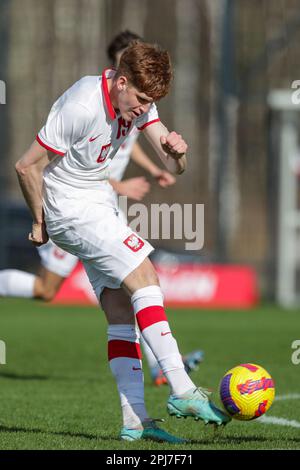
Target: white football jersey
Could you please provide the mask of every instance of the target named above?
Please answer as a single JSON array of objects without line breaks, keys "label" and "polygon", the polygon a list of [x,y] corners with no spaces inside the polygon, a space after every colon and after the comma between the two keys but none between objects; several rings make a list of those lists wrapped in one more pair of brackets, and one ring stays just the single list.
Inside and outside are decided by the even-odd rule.
[{"label": "white football jersey", "polygon": [[135,127],[140,130],[159,120],[156,105],[152,104],[148,112],[143,114],[131,122],[127,122],[116,112],[111,103],[108,90],[107,79],[113,77],[115,71],[106,69],[101,76],[87,76],[78,81],[61,96],[53,105],[45,125],[37,135],[37,141],[45,148],[60,156],[52,161],[47,167],[44,173],[44,179],[47,186],[47,179],[57,182],[61,182],[76,188],[84,188],[95,189],[99,188],[99,181],[110,178],[108,168],[113,158],[128,136],[131,130]]},{"label": "white football jersey", "polygon": [[115,179],[113,180],[121,181],[128,165],[130,160],[132,149],[139,135],[139,130],[134,126],[130,132],[127,138],[123,143],[119,149],[115,157],[111,162],[109,168],[109,172],[110,178]]}]

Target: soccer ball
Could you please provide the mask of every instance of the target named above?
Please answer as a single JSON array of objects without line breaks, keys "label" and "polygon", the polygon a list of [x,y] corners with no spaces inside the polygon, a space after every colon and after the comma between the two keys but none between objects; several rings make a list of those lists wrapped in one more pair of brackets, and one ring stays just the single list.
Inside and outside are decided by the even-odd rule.
[{"label": "soccer ball", "polygon": [[220,398],[227,412],[234,418],[240,420],[252,420],[257,418],[264,414],[271,406],[275,396],[275,392],[274,381],[267,371],[260,366],[250,363],[246,363],[235,367],[229,370],[224,376],[220,385]]}]

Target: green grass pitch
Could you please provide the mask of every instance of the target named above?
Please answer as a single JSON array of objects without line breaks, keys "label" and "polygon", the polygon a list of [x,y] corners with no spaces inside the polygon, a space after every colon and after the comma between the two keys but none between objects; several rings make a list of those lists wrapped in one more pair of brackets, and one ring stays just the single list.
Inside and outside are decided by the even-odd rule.
[{"label": "green grass pitch", "polygon": [[[282,424],[232,421],[226,428],[218,430],[191,419],[179,420],[168,416],[166,410],[168,387],[156,388],[151,385],[149,374],[145,363],[145,397],[150,416],[165,418],[164,428],[170,432],[192,440],[192,444],[175,446],[142,441],[131,443],[118,441],[118,435],[121,424],[121,417],[117,390],[108,365],[106,353],[107,346],[106,325],[103,313],[95,307],[51,306],[32,301],[0,299],[0,339],[6,343],[6,365],[0,365],[0,449],[104,449],[108,450],[223,449],[300,449],[300,365],[293,365],[291,359],[293,351],[290,344],[296,339],[300,339],[300,311],[284,311],[272,306],[263,306],[251,311],[226,311],[168,310],[168,316],[175,336],[183,353],[200,348],[205,351],[205,361],[193,375],[194,383],[214,390],[215,401],[219,403],[218,386],[223,374],[233,366],[246,362],[258,363],[267,369],[274,378],[278,398],[265,416],[279,419]],[[279,398],[291,394],[295,397],[284,399]]]}]

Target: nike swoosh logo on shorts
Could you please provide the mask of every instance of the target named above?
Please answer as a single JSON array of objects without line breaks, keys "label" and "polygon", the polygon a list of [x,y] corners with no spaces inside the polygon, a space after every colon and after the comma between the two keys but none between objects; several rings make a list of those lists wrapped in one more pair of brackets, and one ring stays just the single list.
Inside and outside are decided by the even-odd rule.
[{"label": "nike swoosh logo on shorts", "polygon": [[98,138],[101,134],[100,134],[95,137],[93,137],[89,138],[89,142],[92,142]]},{"label": "nike swoosh logo on shorts", "polygon": [[161,332],[161,336],[164,336],[168,334],[171,334],[170,330],[169,332],[164,332],[166,333]]},{"label": "nike swoosh logo on shorts", "polygon": [[132,370],[136,371],[139,370],[143,370],[141,368],[137,368],[133,366],[132,369]]}]

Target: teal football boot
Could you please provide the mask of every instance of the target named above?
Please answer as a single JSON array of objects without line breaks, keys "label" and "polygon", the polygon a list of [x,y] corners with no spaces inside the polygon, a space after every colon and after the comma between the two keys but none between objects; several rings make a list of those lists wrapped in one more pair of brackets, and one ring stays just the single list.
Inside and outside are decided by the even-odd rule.
[{"label": "teal football boot", "polygon": [[195,389],[190,390],[180,397],[170,395],[167,405],[168,412],[171,416],[175,416],[179,418],[194,417],[195,420],[203,420],[207,424],[225,425],[232,420],[231,418],[221,410],[215,406],[207,396],[211,393],[199,387]]},{"label": "teal football boot", "polygon": [[158,427],[155,421],[163,421],[161,420],[156,420],[151,420],[142,422],[143,427],[144,428],[140,430],[136,429],[130,429],[123,427],[120,434],[120,438],[127,441],[146,440],[150,440],[163,443],[178,444],[183,444],[188,443],[188,440],[176,437],[170,434],[162,429]]}]

